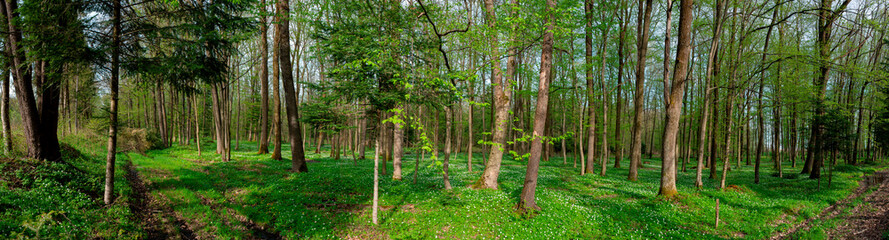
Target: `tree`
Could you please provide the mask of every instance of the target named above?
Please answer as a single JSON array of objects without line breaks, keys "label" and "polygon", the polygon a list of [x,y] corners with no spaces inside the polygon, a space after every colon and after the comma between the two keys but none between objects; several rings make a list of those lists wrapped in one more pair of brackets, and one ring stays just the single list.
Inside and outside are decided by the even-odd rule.
[{"label": "tree", "polygon": [[485,0],[485,18],[486,22],[491,29],[487,36],[490,44],[490,55],[492,67],[492,75],[491,80],[493,91],[493,104],[494,110],[493,115],[492,144],[488,160],[485,165],[485,169],[481,177],[474,186],[475,188],[486,189],[498,189],[498,180],[504,149],[506,146],[506,133],[509,116],[510,99],[512,94],[510,80],[513,76],[514,71],[512,67],[514,62],[514,52],[510,52],[510,58],[507,64],[507,78],[505,81],[501,68],[499,44],[496,30],[497,22],[494,0]]},{"label": "tree", "polygon": [[260,76],[259,74],[260,84],[261,105],[260,112],[260,133],[258,150],[258,154],[264,154],[268,153],[269,136],[269,113],[269,100],[268,63],[267,59],[268,55],[268,29],[266,13],[266,4],[265,0],[262,0],[260,4],[260,22],[260,58]]},{"label": "tree", "polygon": [[642,119],[644,99],[645,65],[645,61],[648,49],[649,31],[652,9],[652,0],[645,0],[643,6],[643,0],[639,0],[639,10],[637,18],[637,59],[635,72],[636,76],[634,100],[634,110],[631,153],[631,159],[628,178],[631,181],[636,181],[638,176],[638,168],[641,164],[642,150],[642,130],[643,124]]},{"label": "tree", "polygon": [[[299,110],[297,103],[293,77],[293,70],[290,55],[290,38],[289,23],[290,9],[289,0],[278,0],[276,5],[277,15],[280,17],[276,23],[276,42],[278,42],[278,55],[277,60],[279,64],[281,77],[284,90],[284,95],[287,111],[287,116],[289,139],[291,146],[291,171],[299,173],[308,171],[305,159],[301,129],[299,125]],[[299,39],[295,40],[299,45]]]},{"label": "tree", "polygon": [[588,122],[589,128],[588,133],[587,150],[585,172],[591,174],[595,173],[594,167],[596,156],[595,157],[596,141],[595,143],[596,136],[595,132],[596,128],[594,100],[594,87],[595,85],[593,77],[592,40],[593,5],[591,0],[587,0],[584,5],[586,29],[585,30],[585,74],[587,86],[587,92],[588,106],[590,106],[588,114]]},{"label": "tree", "polygon": [[710,106],[713,101],[711,94],[711,87],[716,72],[718,72],[719,66],[718,62],[719,42],[721,37],[723,22],[723,17],[725,14],[725,1],[721,0],[717,0],[715,5],[714,16],[715,27],[713,29],[713,36],[708,56],[707,67],[705,78],[701,115],[698,138],[698,148],[695,187],[699,189],[703,188],[702,171],[704,167],[704,154],[707,149],[707,138],[708,132],[707,128],[708,124]]},{"label": "tree", "polygon": [[677,155],[676,144],[676,140],[679,128],[679,122],[682,112],[683,99],[685,88],[687,82],[686,78],[689,64],[689,57],[691,50],[691,31],[693,19],[693,11],[692,13],[693,0],[681,0],[680,5],[679,31],[675,69],[673,73],[673,82],[669,86],[665,84],[665,104],[667,109],[665,119],[663,147],[663,157],[661,175],[661,185],[658,195],[669,197],[678,193],[675,185],[676,179],[676,159]]},{"label": "tree", "polygon": [[114,180],[114,175],[117,145],[118,115],[118,95],[119,81],[121,36],[121,0],[113,0],[112,27],[111,62],[110,96],[109,111],[109,135],[107,148],[106,163],[105,188],[103,199],[105,204],[110,204],[113,202]]},{"label": "tree", "polygon": [[542,50],[541,55],[540,75],[534,121],[534,129],[532,135],[531,149],[526,171],[525,179],[517,209],[521,212],[526,212],[532,210],[540,210],[535,201],[535,193],[537,184],[538,172],[542,149],[544,140],[548,141],[543,135],[544,130],[547,119],[547,113],[549,97],[549,83],[551,80],[554,37],[554,32],[555,18],[553,12],[556,6],[555,0],[547,0],[545,20],[545,30],[541,46]]},{"label": "tree", "polygon": [[811,166],[810,178],[815,179],[820,178],[823,164],[823,151],[822,134],[824,126],[817,119],[825,114],[825,105],[828,75],[830,69],[831,51],[830,41],[834,22],[847,7],[851,0],[844,0],[836,10],[832,8],[833,0],[821,0],[818,12],[817,35],[816,45],[819,56],[819,63],[813,84],[815,87],[815,107],[814,111],[816,116],[812,123],[812,134],[809,141],[813,144],[813,156]]},{"label": "tree", "polygon": [[84,4],[71,0],[44,4],[37,2],[25,1],[20,9],[17,1],[1,1],[8,31],[6,42],[13,68],[11,68],[22,122],[23,133],[27,147],[27,157],[62,162],[58,138],[59,104],[65,64],[87,60],[83,57],[89,57],[83,32],[83,23],[77,18],[84,11]]}]

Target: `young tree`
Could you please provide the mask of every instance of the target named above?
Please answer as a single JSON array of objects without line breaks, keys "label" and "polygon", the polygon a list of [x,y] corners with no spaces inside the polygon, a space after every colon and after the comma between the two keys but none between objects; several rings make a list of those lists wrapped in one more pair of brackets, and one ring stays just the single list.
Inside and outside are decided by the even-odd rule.
[{"label": "young tree", "polygon": [[649,35],[649,29],[651,20],[652,6],[652,0],[639,0],[639,10],[637,18],[637,59],[635,73],[636,76],[634,102],[634,109],[631,157],[628,180],[632,181],[636,181],[638,176],[638,168],[641,164],[642,150],[643,110],[644,98],[645,64],[648,47]]},{"label": "young tree", "polygon": [[264,154],[268,153],[269,136],[269,113],[269,100],[268,63],[267,59],[268,55],[268,29],[266,13],[266,1],[262,0],[260,4],[260,45],[259,43],[260,51],[259,55],[260,67],[260,72],[259,76],[260,84],[261,106],[260,111],[260,133],[258,150],[258,154]]},{"label": "young tree", "polygon": [[547,0],[545,20],[545,31],[541,45],[542,50],[541,57],[540,74],[533,130],[530,157],[527,165],[525,179],[517,209],[521,212],[526,212],[530,210],[539,210],[535,200],[535,193],[537,184],[538,172],[544,138],[543,134],[546,121],[549,97],[549,82],[551,78],[554,36],[554,30],[555,20],[553,12],[556,5],[555,0]]},{"label": "young tree", "polygon": [[485,165],[485,169],[482,176],[474,186],[483,189],[498,189],[498,179],[504,150],[506,146],[506,138],[507,124],[509,120],[509,114],[510,100],[512,93],[510,80],[513,75],[512,66],[514,53],[510,54],[510,58],[507,71],[507,78],[505,80],[501,69],[500,55],[498,35],[496,31],[497,21],[494,0],[485,0],[485,18],[489,28],[491,28],[488,37],[491,51],[490,55],[493,74],[492,72],[491,82],[493,90],[493,100],[494,110],[493,115],[492,144],[489,157]]},{"label": "young tree", "polygon": [[[719,46],[719,41],[721,37],[723,22],[723,17],[725,14],[725,0],[717,0],[715,5],[714,14],[714,20],[715,26],[713,29],[713,37],[711,41],[710,50],[708,56],[707,67],[704,85],[700,125],[698,137],[698,145],[696,177],[695,183],[695,187],[699,189],[703,188],[702,175],[702,171],[704,167],[704,154],[707,150],[707,145],[708,125],[710,105],[714,102],[711,95],[711,87],[715,75],[719,68],[718,60]],[[713,168],[712,164],[710,167]]]},{"label": "young tree", "polygon": [[810,179],[816,179],[821,177],[821,169],[823,165],[822,136],[824,125],[817,119],[825,114],[825,105],[827,86],[827,82],[829,75],[831,56],[832,51],[830,41],[834,22],[849,4],[852,0],[844,0],[836,10],[832,6],[833,0],[821,0],[818,12],[817,34],[816,45],[819,56],[819,62],[813,83],[815,87],[815,117],[811,123],[812,129],[812,134],[809,141],[814,144],[812,151],[813,156],[811,166]]},{"label": "young tree", "polygon": [[111,60],[110,98],[109,109],[109,135],[107,148],[106,163],[105,185],[104,190],[103,200],[105,204],[111,204],[114,200],[112,195],[114,191],[114,178],[117,145],[118,115],[118,96],[120,64],[121,30],[121,0],[112,0],[112,29]]},{"label": "young tree", "polygon": [[[287,111],[287,117],[289,138],[291,146],[291,171],[299,173],[308,171],[305,159],[301,129],[299,125],[299,109],[297,103],[293,77],[293,70],[290,55],[290,37],[289,24],[290,9],[289,0],[278,0],[276,5],[277,15],[280,16],[276,24],[276,42],[278,42],[278,56],[277,60],[279,64],[281,77],[284,90],[284,95]],[[299,45],[299,39],[295,40]]]},{"label": "young tree", "polygon": [[681,0],[680,5],[679,31],[675,69],[673,73],[673,82],[669,85],[665,85],[665,104],[667,109],[665,119],[663,147],[663,157],[661,175],[661,183],[658,195],[669,197],[678,193],[675,185],[676,179],[676,160],[677,154],[676,145],[676,141],[679,128],[679,122],[682,112],[683,98],[685,89],[687,73],[689,64],[689,57],[691,50],[691,31],[693,19],[693,11],[692,13],[693,0]]}]

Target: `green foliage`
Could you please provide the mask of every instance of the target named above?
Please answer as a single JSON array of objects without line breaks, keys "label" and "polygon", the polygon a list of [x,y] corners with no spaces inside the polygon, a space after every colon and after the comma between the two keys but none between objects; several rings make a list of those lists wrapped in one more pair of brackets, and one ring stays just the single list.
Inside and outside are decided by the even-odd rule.
[{"label": "green foliage", "polygon": [[331,134],[336,133],[348,128],[347,121],[347,116],[343,112],[344,109],[338,109],[334,106],[323,102],[307,102],[300,105],[300,121],[309,124],[327,133]]},{"label": "green foliage", "polygon": [[141,14],[157,14],[147,16],[132,16],[139,31],[144,33],[145,41],[134,42],[140,44],[126,48],[133,52],[126,55],[132,58],[122,62],[124,67],[130,74],[139,76],[138,80],[145,81],[151,84],[165,83],[188,92],[197,91],[195,84],[199,82],[214,83],[228,81],[229,67],[227,61],[237,52],[236,43],[246,40],[256,27],[255,19],[245,16],[257,2],[253,0],[241,0],[239,1],[211,1],[174,3],[156,2],[146,4],[148,10]]},{"label": "green foliage", "polygon": [[[89,239],[94,238],[139,239],[142,233],[140,227],[131,220],[132,216],[126,204],[126,196],[117,199],[118,203],[108,206],[103,205],[101,195],[103,184],[104,157],[100,158],[96,152],[83,153],[67,145],[63,145],[63,157],[69,164],[29,159],[0,159],[0,216],[0,238],[40,239]],[[101,145],[101,142],[91,142],[84,137],[69,138],[65,141],[75,139],[81,144]],[[119,187],[119,191],[128,191],[127,187]],[[89,151],[102,151],[100,146]],[[117,178],[123,182],[122,174]]]},{"label": "green foliage", "polygon": [[91,61],[94,56],[94,52],[88,48],[84,32],[86,27],[84,20],[81,16],[85,14],[87,4],[80,0],[62,0],[49,2],[37,1],[23,1],[18,10],[21,15],[21,20],[18,24],[23,32],[23,40],[22,45],[26,48],[28,61],[42,61],[46,63],[44,71],[47,75],[47,80],[56,83],[61,81],[62,74],[67,64],[81,64]]},{"label": "green foliage", "polygon": [[[684,194],[672,200],[654,198],[660,177],[657,159],[651,159],[640,169],[639,182],[627,182],[624,171],[610,171],[604,178],[596,175],[576,176],[576,169],[563,165],[561,160],[541,161],[538,196],[538,204],[544,209],[531,219],[515,213],[514,206],[524,180],[524,161],[508,158],[504,159],[499,190],[482,191],[465,188],[477,179],[477,173],[468,173],[464,164],[451,165],[452,191],[443,191],[439,168],[422,167],[414,169],[412,164],[403,165],[406,176],[418,170],[418,183],[381,178],[381,226],[371,225],[369,207],[372,196],[372,160],[359,160],[356,167],[351,160],[338,161],[319,155],[308,155],[317,171],[298,174],[288,173],[289,163],[271,160],[265,155],[255,155],[252,143],[242,143],[243,150],[232,152],[236,161],[226,162],[198,158],[192,146],[176,146],[166,150],[149,151],[147,156],[133,154],[129,155],[153,184],[155,196],[162,196],[186,221],[213,226],[197,230],[197,235],[230,238],[249,236],[254,233],[239,227],[236,216],[243,216],[286,238],[303,239],[337,239],[386,237],[398,239],[454,238],[458,239],[531,237],[535,239],[711,239],[732,238],[763,239],[817,214],[825,207],[843,198],[854,189],[863,173],[875,171],[875,166],[837,166],[833,185],[829,188],[817,188],[817,180],[767,177],[759,184],[752,184],[753,169],[749,166],[735,167],[727,180],[732,185],[728,191],[714,190],[719,181],[705,180],[705,191],[693,190],[694,172],[679,172],[677,183]],[[712,224],[716,198],[720,199],[723,224],[717,230]],[[418,158],[418,151],[406,154],[405,159]],[[433,165],[435,160],[421,159],[422,165]],[[836,223],[825,223],[816,229],[828,229]],[[814,230],[800,236],[814,236],[820,234]]]},{"label": "green foliage", "polygon": [[[884,149],[889,149],[889,78],[882,78],[878,89],[883,93],[882,102],[882,109],[879,110],[874,120],[873,132],[875,136],[875,141]],[[885,72],[889,72],[889,57],[887,57],[883,64],[883,68]]]},{"label": "green foliage", "polygon": [[835,104],[831,104],[826,107],[826,113],[822,116],[816,116],[816,120],[824,127],[821,143],[824,150],[831,150],[844,151],[851,147],[851,143],[855,140],[854,128],[853,123],[854,115],[848,111]]}]

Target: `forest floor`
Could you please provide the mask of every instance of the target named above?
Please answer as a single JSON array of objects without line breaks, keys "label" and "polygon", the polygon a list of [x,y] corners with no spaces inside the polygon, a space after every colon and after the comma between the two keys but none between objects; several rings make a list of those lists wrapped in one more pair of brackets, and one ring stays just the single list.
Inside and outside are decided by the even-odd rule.
[{"label": "forest floor", "polygon": [[[132,162],[146,188],[146,198],[154,219],[143,222],[160,222],[159,232],[182,239],[509,239],[517,238],[548,239],[766,239],[793,229],[790,239],[824,239],[856,233],[842,230],[842,220],[824,221],[796,231],[794,227],[821,214],[824,209],[841,202],[858,189],[861,176],[880,170],[878,166],[839,166],[835,168],[831,186],[796,174],[800,170],[786,163],[784,178],[778,178],[768,160],[764,158],[762,182],[753,185],[753,167],[740,162],[740,168],[733,162],[726,191],[714,190],[719,181],[706,179],[709,170],[705,169],[705,189],[693,189],[694,168],[679,172],[678,183],[681,195],[673,200],[655,197],[658,184],[660,161],[646,158],[637,183],[626,181],[626,167],[615,169],[610,162],[606,176],[592,175],[579,176],[571,158],[566,165],[558,154],[542,164],[537,195],[542,211],[531,218],[514,213],[514,208],[524,175],[524,162],[506,159],[501,173],[499,190],[473,190],[468,188],[479,176],[483,168],[481,154],[475,154],[473,172],[467,172],[467,156],[458,153],[450,162],[453,191],[442,190],[440,159],[433,161],[428,153],[415,169],[417,155],[407,153],[404,162],[404,181],[391,180],[391,174],[381,176],[381,225],[375,226],[370,223],[370,208],[372,192],[372,159],[354,162],[351,158],[331,159],[325,150],[315,155],[309,147],[309,173],[289,174],[289,161],[272,161],[268,155],[257,155],[254,143],[241,142],[239,149],[232,151],[233,162],[220,162],[211,145],[205,145],[203,156],[198,156],[193,146],[180,146],[138,154],[122,154],[122,159]],[[854,211],[869,212],[862,200],[854,200],[848,203]],[[720,226],[714,227],[715,199],[720,199]],[[289,150],[285,144],[284,155],[288,156]]]},{"label": "forest floor", "polygon": [[[794,239],[798,237],[798,233],[810,231],[814,227],[828,227],[824,235],[818,235],[817,238],[832,239],[886,239],[887,230],[885,226],[889,226],[889,195],[889,169],[864,175],[859,182],[859,187],[844,199],[837,202],[822,210],[819,214],[791,227],[786,231],[777,233],[770,239]],[[836,226],[830,230],[829,226]]]},{"label": "forest floor", "polygon": [[839,217],[842,221],[837,228],[829,232],[830,238],[841,239],[885,239],[889,238],[889,172],[884,171],[879,173],[875,177],[868,179],[872,183],[877,186],[877,189],[863,198],[863,203],[856,205],[850,213]]}]

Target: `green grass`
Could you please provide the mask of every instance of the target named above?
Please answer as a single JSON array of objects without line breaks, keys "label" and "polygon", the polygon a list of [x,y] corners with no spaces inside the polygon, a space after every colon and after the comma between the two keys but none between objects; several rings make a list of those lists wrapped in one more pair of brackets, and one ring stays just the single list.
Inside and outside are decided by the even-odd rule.
[{"label": "green grass", "polygon": [[[730,238],[763,239],[817,214],[825,207],[843,198],[857,187],[857,181],[864,172],[875,170],[875,166],[841,166],[836,169],[832,186],[828,189],[825,178],[819,189],[817,181],[806,178],[782,179],[771,176],[772,168],[768,159],[764,160],[762,183],[753,185],[753,166],[743,166],[730,172],[727,184],[737,186],[727,191],[714,190],[719,181],[705,179],[705,190],[693,189],[694,169],[679,173],[678,184],[681,195],[673,200],[654,197],[659,184],[660,161],[648,159],[639,173],[639,182],[626,181],[626,168],[608,170],[607,176],[591,175],[580,176],[569,158],[566,166],[558,156],[542,164],[536,202],[544,209],[531,219],[513,212],[525,174],[524,162],[506,159],[500,174],[500,190],[472,190],[467,187],[481,176],[483,154],[475,153],[473,173],[466,172],[466,156],[460,153],[450,162],[452,191],[442,190],[441,168],[428,158],[421,161],[416,185],[412,183],[416,155],[408,154],[404,162],[404,181],[395,181],[389,176],[381,176],[381,225],[370,225],[370,208],[372,193],[372,159],[358,161],[357,167],[347,156],[337,161],[329,158],[326,151],[316,155],[309,147],[309,173],[289,174],[290,162],[270,160],[268,155],[257,155],[254,143],[242,142],[238,151],[232,151],[233,162],[220,162],[212,145],[204,145],[203,157],[198,157],[193,146],[178,146],[163,150],[148,151],[147,155],[127,154],[151,185],[153,196],[166,202],[197,235],[225,239],[240,238],[254,233],[244,226],[245,218],[290,239],[331,239],[353,237],[361,238],[426,239],[437,237],[467,239],[704,239]],[[721,202],[721,225],[714,229],[715,199]],[[791,176],[798,172],[787,163],[784,174]],[[290,156],[286,146],[284,156]]]},{"label": "green grass", "polygon": [[65,136],[63,143],[78,144],[78,149],[63,147],[63,157],[70,165],[45,161],[22,159],[0,159],[0,239],[30,239],[34,238],[53,239],[89,239],[94,238],[117,239],[139,239],[144,234],[137,223],[133,221],[131,212],[126,204],[130,191],[123,177],[122,171],[117,171],[116,192],[119,197],[114,204],[107,206],[101,201],[104,181],[104,153],[100,141],[79,136]]}]

